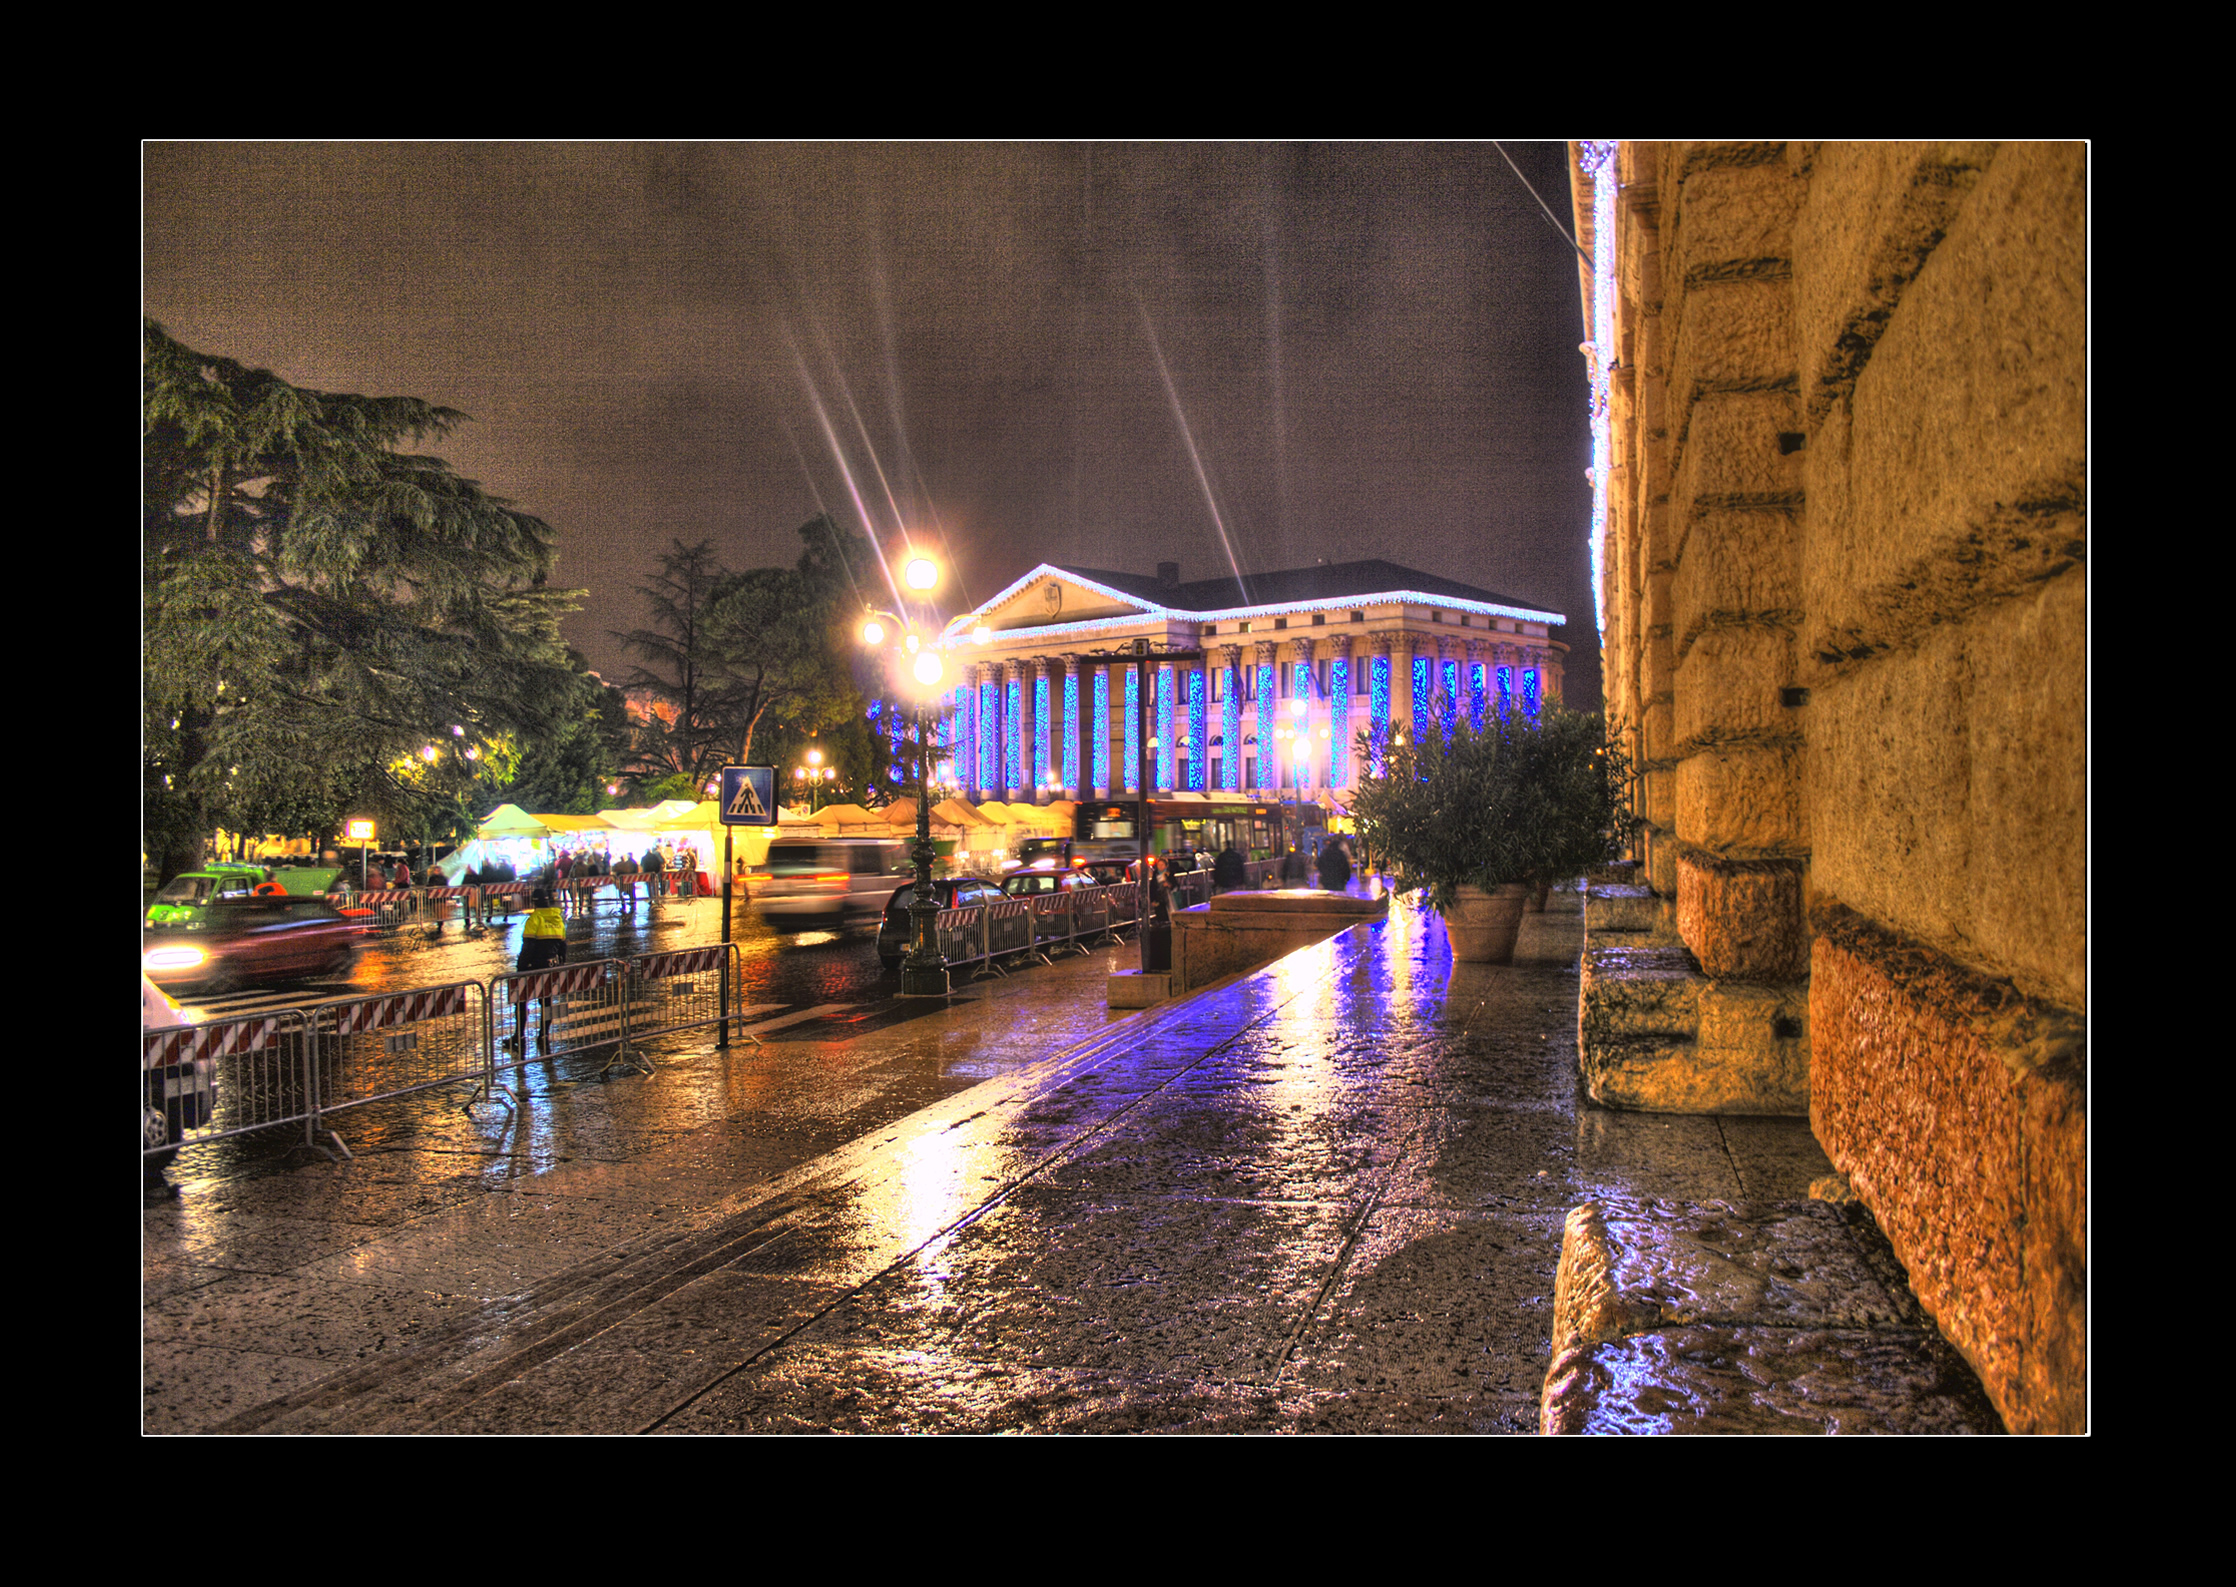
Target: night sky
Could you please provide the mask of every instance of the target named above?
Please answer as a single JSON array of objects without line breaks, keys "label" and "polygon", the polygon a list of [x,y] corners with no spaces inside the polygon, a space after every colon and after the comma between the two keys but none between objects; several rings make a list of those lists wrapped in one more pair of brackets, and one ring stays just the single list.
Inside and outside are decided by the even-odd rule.
[{"label": "night sky", "polygon": [[[319,389],[416,396],[465,410],[475,420],[433,450],[559,531],[561,583],[591,590],[566,634],[611,679],[631,664],[609,632],[645,621],[635,589],[668,541],[710,539],[731,567],[793,561],[799,525],[823,506],[897,546],[902,523],[952,556],[948,610],[986,598],[1042,560],[1149,573],[1167,559],[1192,580],[1225,570],[1229,546],[1244,572],[1379,556],[1569,614],[1569,702],[1598,704],[1590,583],[1587,390],[1576,257],[1490,143],[1463,145],[148,144],[144,149],[144,309],[179,340]],[[1507,142],[1530,182],[1569,224],[1564,144]]]}]

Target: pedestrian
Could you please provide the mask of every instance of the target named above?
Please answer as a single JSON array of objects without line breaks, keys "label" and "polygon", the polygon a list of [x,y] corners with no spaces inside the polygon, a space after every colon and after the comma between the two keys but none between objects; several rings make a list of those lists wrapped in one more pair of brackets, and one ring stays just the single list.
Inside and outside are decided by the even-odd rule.
[{"label": "pedestrian", "polygon": [[1296,845],[1290,844],[1280,863],[1280,880],[1284,890],[1294,884],[1301,886],[1307,883],[1311,873],[1309,863]]},{"label": "pedestrian", "polygon": [[[529,914],[516,963],[516,972],[523,974],[564,965],[566,957],[565,927],[552,889],[539,885],[531,893]],[[537,998],[539,1019],[538,1045],[548,1059],[551,1048],[552,998],[548,995]],[[525,1052],[525,1015],[515,1015],[519,1023],[506,1045],[513,1051]],[[517,1005],[524,1009],[525,1001]]]},{"label": "pedestrian", "polygon": [[1348,855],[1341,842],[1337,840],[1325,842],[1321,849],[1318,866],[1318,875],[1321,888],[1333,892],[1345,891],[1351,876],[1351,867]]},{"label": "pedestrian", "polygon": [[621,859],[612,866],[612,874],[617,893],[622,901],[621,914],[634,916],[636,899],[634,888],[638,871],[638,864],[630,853],[625,852]]},{"label": "pedestrian", "polygon": [[456,885],[462,889],[464,927],[468,936],[479,935],[482,929],[481,911],[483,875],[470,863],[459,874]]},{"label": "pedestrian", "polygon": [[1231,841],[1218,855],[1213,867],[1213,882],[1216,891],[1224,892],[1240,888],[1246,885],[1247,872],[1243,858]]}]

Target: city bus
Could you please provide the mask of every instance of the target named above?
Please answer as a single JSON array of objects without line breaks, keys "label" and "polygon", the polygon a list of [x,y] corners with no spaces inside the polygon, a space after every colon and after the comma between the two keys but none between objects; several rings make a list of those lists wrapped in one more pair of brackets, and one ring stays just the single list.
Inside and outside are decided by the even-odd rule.
[{"label": "city bus", "polygon": [[[1291,844],[1314,850],[1317,836],[1306,829],[1321,826],[1325,814],[1317,804],[1248,800],[1233,796],[1195,796],[1186,798],[1160,798],[1147,801],[1150,852],[1172,856],[1202,852],[1214,857],[1231,844],[1247,862],[1278,860]],[[1047,858],[1061,862],[1068,847],[1070,863],[1132,862],[1138,857],[1144,802],[1138,799],[1079,801],[1070,839],[1032,839],[1018,848],[1021,866]]]}]

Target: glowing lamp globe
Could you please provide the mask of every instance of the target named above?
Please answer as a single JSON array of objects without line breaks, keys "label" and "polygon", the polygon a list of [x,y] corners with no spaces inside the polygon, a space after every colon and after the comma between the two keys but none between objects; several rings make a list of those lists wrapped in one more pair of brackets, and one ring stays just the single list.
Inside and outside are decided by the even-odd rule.
[{"label": "glowing lamp globe", "polygon": [[913,664],[912,671],[918,683],[925,686],[935,685],[941,680],[943,669],[941,659],[935,651],[923,650],[918,653]]},{"label": "glowing lamp globe", "polygon": [[927,592],[936,587],[939,576],[938,566],[928,557],[918,555],[907,559],[904,571],[904,582],[912,591]]},{"label": "glowing lamp globe", "polygon": [[881,623],[873,619],[865,623],[862,630],[862,638],[865,645],[874,646],[881,644],[885,637],[885,631]]}]

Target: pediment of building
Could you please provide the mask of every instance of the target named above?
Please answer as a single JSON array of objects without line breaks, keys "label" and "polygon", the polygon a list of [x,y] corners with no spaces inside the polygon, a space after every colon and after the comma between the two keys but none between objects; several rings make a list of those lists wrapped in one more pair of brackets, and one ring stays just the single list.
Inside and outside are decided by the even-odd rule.
[{"label": "pediment of building", "polygon": [[1153,610],[1146,601],[1083,580],[1044,563],[980,610],[979,619],[996,632],[1069,623],[1148,615]]}]

